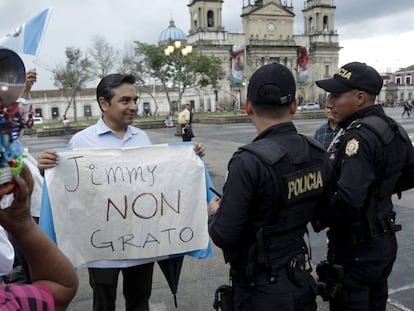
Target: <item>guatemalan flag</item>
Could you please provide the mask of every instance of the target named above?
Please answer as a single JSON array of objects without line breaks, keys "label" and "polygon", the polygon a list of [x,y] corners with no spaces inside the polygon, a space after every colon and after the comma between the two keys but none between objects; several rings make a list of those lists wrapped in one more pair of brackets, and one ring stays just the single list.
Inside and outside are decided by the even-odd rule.
[{"label": "guatemalan flag", "polygon": [[40,44],[44,35],[51,12],[53,8],[48,8],[43,11],[29,21],[21,25],[12,32],[1,38],[0,39],[0,46],[6,48],[10,49],[18,53],[22,53],[37,56],[38,54]]}]

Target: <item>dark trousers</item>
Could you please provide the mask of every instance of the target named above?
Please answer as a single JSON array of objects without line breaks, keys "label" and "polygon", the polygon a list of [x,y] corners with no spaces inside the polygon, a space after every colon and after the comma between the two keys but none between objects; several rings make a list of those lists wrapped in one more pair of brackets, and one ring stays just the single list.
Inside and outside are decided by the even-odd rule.
[{"label": "dark trousers", "polygon": [[291,311],[316,311],[317,307],[316,300],[316,285],[315,281],[309,273],[302,271],[303,275],[301,286],[295,285],[288,277],[287,273],[279,273],[279,276],[275,282],[271,283],[264,277],[260,276],[256,281],[255,286],[250,286],[249,283],[239,279],[233,280],[233,305],[235,311],[272,311],[276,310]]},{"label": "dark trousers", "polygon": [[148,264],[135,266],[127,268],[113,268],[107,269],[93,268],[89,268],[89,274],[90,284],[93,290],[93,311],[114,311],[117,291],[117,285],[119,273],[121,271],[123,275],[123,293],[126,303],[126,311],[149,311],[149,301],[152,287],[153,263]]},{"label": "dark trousers", "polygon": [[352,258],[344,260],[339,259],[335,261],[344,267],[344,279],[342,293],[334,300],[330,302],[330,311],[385,311],[388,294],[388,286],[387,279],[391,272],[396,257],[397,247],[397,243],[395,235],[386,235],[374,241],[368,245],[356,247],[352,249],[348,249],[348,253],[342,248],[340,256],[336,256],[335,258],[352,254]]},{"label": "dark trousers", "polygon": [[193,136],[192,128],[190,133],[186,128],[186,125],[184,124],[185,125],[180,125],[181,134],[183,142],[184,141],[191,141],[193,137]]}]

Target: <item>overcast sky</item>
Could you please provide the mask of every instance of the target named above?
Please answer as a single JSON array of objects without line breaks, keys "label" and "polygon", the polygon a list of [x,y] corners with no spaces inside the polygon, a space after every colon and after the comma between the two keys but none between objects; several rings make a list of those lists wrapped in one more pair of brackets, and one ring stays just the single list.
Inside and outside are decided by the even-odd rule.
[{"label": "overcast sky", "polygon": [[[188,33],[190,20],[188,6],[190,0],[153,0],[149,1],[137,0],[35,0],[0,0],[0,38],[48,7],[54,8],[37,60],[30,56],[22,56],[27,68],[36,67],[39,75],[35,89],[53,88],[53,80],[47,70],[65,63],[65,48],[71,46],[80,48],[84,51],[91,46],[91,38],[98,34],[105,37],[114,46],[121,48],[127,43],[135,40],[156,44],[161,31],[167,28],[172,16],[177,27]],[[340,44],[343,48],[340,52],[339,65],[356,60],[366,62],[381,71],[390,70],[414,64],[414,24],[412,20],[414,13],[414,1],[408,0],[381,1],[377,0],[334,0],[336,6],[335,27],[338,31]],[[223,0],[223,22],[226,32],[242,32],[242,27],[240,15],[243,0]],[[303,33],[303,19],[302,12],[304,0],[292,0],[296,16],[295,34]]]}]

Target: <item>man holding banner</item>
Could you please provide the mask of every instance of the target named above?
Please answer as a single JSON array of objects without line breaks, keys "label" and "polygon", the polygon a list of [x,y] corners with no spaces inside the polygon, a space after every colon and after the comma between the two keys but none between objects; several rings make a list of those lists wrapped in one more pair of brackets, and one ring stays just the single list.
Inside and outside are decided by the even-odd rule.
[{"label": "man holding banner", "polygon": [[[134,86],[135,78],[131,75],[112,74],[103,78],[97,86],[97,100],[102,113],[102,118],[95,124],[74,135],[69,143],[70,147],[77,149],[108,148],[123,148],[145,146],[151,145],[151,141],[145,132],[131,125],[137,111],[137,104],[138,96]],[[119,272],[122,271],[124,279],[123,285],[124,295],[126,302],[126,310],[150,310],[148,301],[150,297],[152,284],[153,262],[142,264],[142,260],[127,259],[129,260],[101,260],[88,264],[90,279],[90,284],[93,290],[93,310],[115,310],[116,292]],[[56,167],[58,160],[57,152],[51,150],[46,150],[39,156],[38,165],[41,171],[48,168]],[[198,143],[194,149],[198,155],[204,155],[204,148]]]}]

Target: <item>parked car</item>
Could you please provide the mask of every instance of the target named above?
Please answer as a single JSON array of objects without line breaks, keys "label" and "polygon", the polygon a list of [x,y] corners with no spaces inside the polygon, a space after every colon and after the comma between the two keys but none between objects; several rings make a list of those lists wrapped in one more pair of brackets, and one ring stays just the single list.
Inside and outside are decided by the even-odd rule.
[{"label": "parked car", "polygon": [[317,103],[305,103],[303,104],[299,106],[298,105],[298,110],[308,111],[311,110],[318,110],[320,109],[320,105]]},{"label": "parked car", "polygon": [[43,124],[43,118],[41,117],[33,117],[33,123],[36,124]]}]

